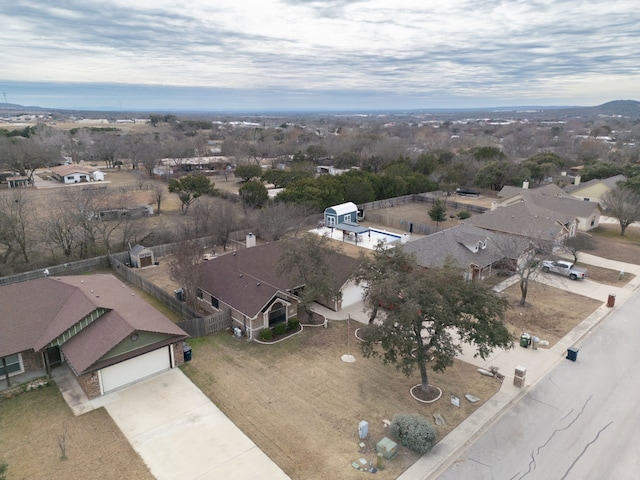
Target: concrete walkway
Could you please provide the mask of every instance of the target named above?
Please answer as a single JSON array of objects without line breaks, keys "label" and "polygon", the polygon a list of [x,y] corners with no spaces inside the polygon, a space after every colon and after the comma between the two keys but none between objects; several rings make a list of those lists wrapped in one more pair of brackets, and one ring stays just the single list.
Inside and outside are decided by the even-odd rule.
[{"label": "concrete walkway", "polygon": [[[485,360],[474,358],[472,348],[465,348],[462,359],[481,368],[496,366],[505,377],[499,392],[486,402],[482,406],[400,476],[399,480],[418,480],[435,479],[462,454],[485,429],[504,414],[513,405],[524,396],[529,389],[548,374],[557,364],[565,359],[569,347],[579,348],[582,341],[613,309],[606,306],[609,294],[615,294],[615,305],[619,306],[629,299],[640,283],[640,265],[635,265],[612,261],[581,253],[580,262],[633,274],[637,276],[623,287],[613,287],[589,281],[573,281],[552,275],[541,274],[537,280],[556,287],[603,301],[602,305],[558,342],[550,348],[539,348],[535,350],[518,346],[509,351],[495,351],[493,355]],[[525,388],[514,387],[513,380],[516,366],[526,367]]]},{"label": "concrete walkway", "polygon": [[203,480],[208,479],[253,480],[258,478],[268,480],[285,480],[290,478],[266,455],[203,394],[180,369],[176,368],[95,399],[89,401],[68,368],[62,367],[54,370],[54,378],[75,415],[79,415],[103,406],[157,479]]}]

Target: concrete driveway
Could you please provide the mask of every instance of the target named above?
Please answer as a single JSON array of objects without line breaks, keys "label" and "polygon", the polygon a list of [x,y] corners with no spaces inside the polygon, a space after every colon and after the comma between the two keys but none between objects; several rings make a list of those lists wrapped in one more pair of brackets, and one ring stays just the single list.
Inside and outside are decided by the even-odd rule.
[{"label": "concrete driveway", "polygon": [[268,457],[207,398],[180,370],[176,368],[107,395],[101,399],[107,411],[157,479],[185,480],[208,479],[244,480],[255,479],[277,480],[290,478]]}]

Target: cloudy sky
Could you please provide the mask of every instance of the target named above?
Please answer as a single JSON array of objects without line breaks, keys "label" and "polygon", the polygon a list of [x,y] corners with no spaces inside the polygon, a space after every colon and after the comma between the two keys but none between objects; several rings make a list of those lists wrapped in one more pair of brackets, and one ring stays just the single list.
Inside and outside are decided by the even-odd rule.
[{"label": "cloudy sky", "polygon": [[595,105],[618,99],[640,99],[640,8],[637,0],[202,0],[0,0],[0,89],[0,102],[58,108],[245,110],[358,110],[546,105]]}]

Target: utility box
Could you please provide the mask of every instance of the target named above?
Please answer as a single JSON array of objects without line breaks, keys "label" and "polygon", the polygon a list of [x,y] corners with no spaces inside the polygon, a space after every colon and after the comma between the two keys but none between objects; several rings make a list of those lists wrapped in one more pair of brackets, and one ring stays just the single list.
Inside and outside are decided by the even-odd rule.
[{"label": "utility box", "polygon": [[359,424],[358,429],[360,441],[366,438],[368,434],[368,422],[363,420]]},{"label": "utility box", "polygon": [[382,455],[385,459],[390,459],[397,454],[398,449],[398,445],[387,437],[385,437],[377,443],[376,448],[376,452]]},{"label": "utility box", "polygon": [[520,388],[524,387],[525,383],[526,372],[526,368],[522,366],[518,365],[515,369],[514,378],[514,385],[519,388]]}]

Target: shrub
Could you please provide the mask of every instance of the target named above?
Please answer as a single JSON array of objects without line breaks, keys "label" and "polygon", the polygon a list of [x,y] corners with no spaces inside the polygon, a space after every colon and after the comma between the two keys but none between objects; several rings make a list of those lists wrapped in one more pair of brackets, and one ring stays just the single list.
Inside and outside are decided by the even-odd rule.
[{"label": "shrub", "polygon": [[273,333],[271,329],[264,329],[260,330],[260,336],[261,340],[266,341],[268,341],[272,339],[273,337]]},{"label": "shrub", "polygon": [[296,318],[290,318],[287,323],[289,331],[290,330],[297,330],[299,326],[299,320]]},{"label": "shrub", "polygon": [[461,210],[455,215],[461,220],[466,219],[471,217],[471,215],[469,211],[467,210]]},{"label": "shrub", "polygon": [[392,435],[398,439],[402,445],[412,450],[422,454],[427,452],[434,446],[436,439],[436,431],[432,424],[424,418],[417,415],[407,414],[396,414],[393,418],[390,427]]},{"label": "shrub", "polygon": [[273,328],[275,335],[282,335],[286,333],[287,329],[287,323],[282,322],[275,325]]}]

